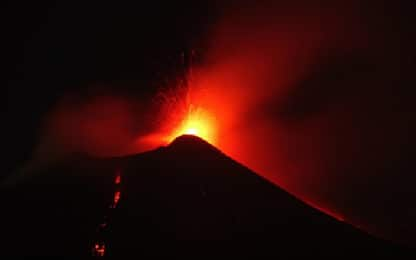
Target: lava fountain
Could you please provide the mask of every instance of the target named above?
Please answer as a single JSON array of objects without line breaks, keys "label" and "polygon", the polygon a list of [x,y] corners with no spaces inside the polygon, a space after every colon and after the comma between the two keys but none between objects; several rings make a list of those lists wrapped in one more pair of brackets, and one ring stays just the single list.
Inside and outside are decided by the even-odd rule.
[{"label": "lava fountain", "polygon": [[216,118],[206,110],[200,107],[195,107],[191,105],[188,112],[184,116],[179,125],[167,139],[169,139],[171,143],[176,137],[186,134],[189,135],[194,135],[199,137],[214,145],[216,144],[217,140],[217,133]]}]

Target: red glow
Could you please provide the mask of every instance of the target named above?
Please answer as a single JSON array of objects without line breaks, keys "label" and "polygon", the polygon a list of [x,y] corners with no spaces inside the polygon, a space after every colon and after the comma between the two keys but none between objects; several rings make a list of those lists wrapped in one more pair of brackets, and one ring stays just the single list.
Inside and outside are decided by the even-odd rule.
[{"label": "red glow", "polygon": [[115,179],[115,184],[120,184],[121,180],[121,176],[119,175],[117,175]]},{"label": "red glow", "polygon": [[133,130],[136,118],[132,113],[132,104],[125,98],[109,95],[104,96],[102,95],[84,97],[75,95],[67,95],[58,105],[51,115],[48,124],[48,132],[44,133],[44,139],[42,143],[45,147],[40,147],[41,153],[50,153],[57,157],[55,147],[60,147],[60,152],[65,153],[70,153],[74,151],[81,152],[100,157],[104,156],[121,155],[126,154],[128,147],[134,140],[137,133]]},{"label": "red glow", "polygon": [[332,211],[328,209],[306,200],[304,200],[305,203],[315,208],[328,215],[333,217],[338,220],[338,221],[343,222],[345,221],[344,217],[343,217],[339,214]]},{"label": "red glow", "polygon": [[103,244],[96,243],[94,247],[93,248],[93,256],[103,257],[105,254],[105,245]]},{"label": "red glow", "polygon": [[121,191],[116,191],[114,195],[114,204],[117,204],[119,202],[121,193],[119,192]]}]

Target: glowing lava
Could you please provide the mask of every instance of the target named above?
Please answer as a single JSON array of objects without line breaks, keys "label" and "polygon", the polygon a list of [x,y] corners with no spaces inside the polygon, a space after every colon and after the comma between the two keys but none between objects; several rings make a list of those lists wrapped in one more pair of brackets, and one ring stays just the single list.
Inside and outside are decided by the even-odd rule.
[{"label": "glowing lava", "polygon": [[179,136],[186,134],[189,135],[194,135],[199,137],[203,139],[212,144],[216,144],[217,140],[217,130],[215,117],[207,111],[201,108],[193,108],[192,105],[184,116],[183,120],[180,121],[179,125],[173,132],[170,136],[169,139],[170,142]]},{"label": "glowing lava", "polygon": [[194,128],[190,128],[186,130],[185,133],[189,135],[193,135],[197,136],[198,134],[198,130]]}]

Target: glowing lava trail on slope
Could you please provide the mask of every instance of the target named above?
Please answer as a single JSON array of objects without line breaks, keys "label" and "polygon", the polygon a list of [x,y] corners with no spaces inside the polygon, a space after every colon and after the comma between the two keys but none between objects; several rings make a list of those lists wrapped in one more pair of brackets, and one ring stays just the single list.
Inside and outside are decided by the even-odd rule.
[{"label": "glowing lava trail on slope", "polygon": [[114,185],[115,183],[115,189],[114,193],[113,200],[107,210],[106,214],[96,230],[96,237],[92,247],[91,252],[92,256],[99,258],[106,256],[106,247],[107,243],[106,238],[109,231],[111,218],[109,217],[115,214],[114,212],[119,202],[121,195],[121,170],[117,170],[115,174]]}]

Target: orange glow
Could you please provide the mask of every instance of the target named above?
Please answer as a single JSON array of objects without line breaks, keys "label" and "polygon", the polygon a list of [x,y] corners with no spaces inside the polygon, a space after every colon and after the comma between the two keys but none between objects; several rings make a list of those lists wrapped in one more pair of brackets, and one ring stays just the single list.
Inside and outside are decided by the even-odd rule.
[{"label": "orange glow", "polygon": [[186,134],[187,135],[194,135],[199,137],[203,139],[212,144],[216,144],[217,140],[216,133],[217,132],[216,125],[216,120],[208,111],[201,108],[193,109],[192,108],[184,115],[184,119],[180,121],[179,125],[168,138],[169,143],[179,136]]}]

